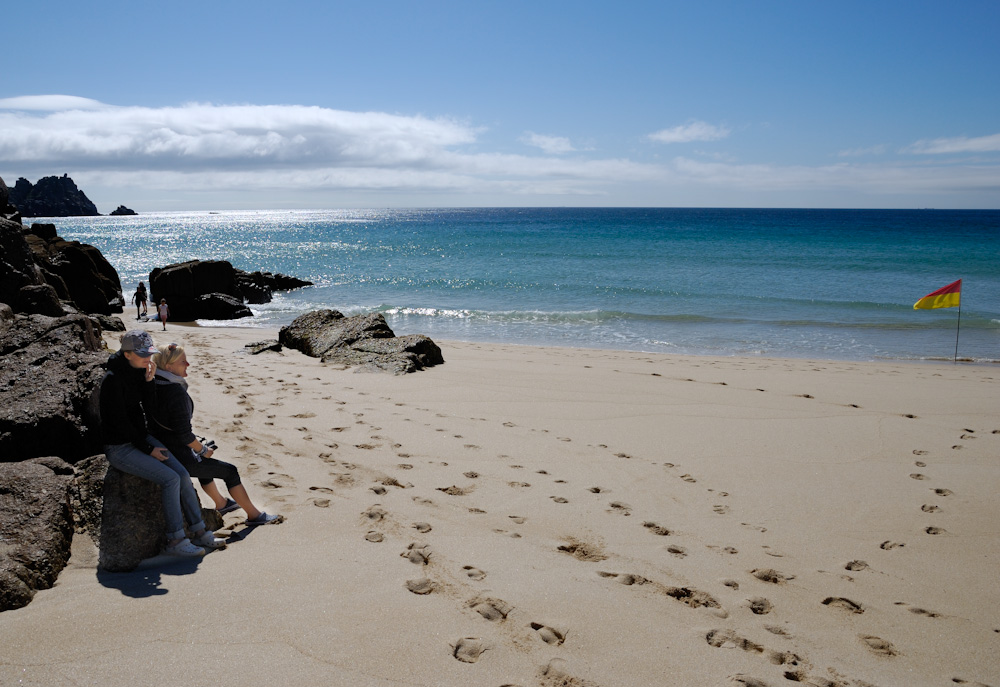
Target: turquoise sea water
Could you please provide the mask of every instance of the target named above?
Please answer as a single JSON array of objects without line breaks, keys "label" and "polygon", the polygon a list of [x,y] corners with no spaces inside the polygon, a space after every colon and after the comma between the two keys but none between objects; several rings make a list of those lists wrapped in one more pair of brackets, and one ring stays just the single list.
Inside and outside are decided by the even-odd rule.
[{"label": "turquoise sea water", "polygon": [[852,360],[889,359],[951,359],[955,351],[957,309],[914,311],[911,305],[922,296],[960,278],[964,280],[958,355],[980,361],[1000,361],[1000,211],[957,211],[697,209],[552,209],[452,209],[155,213],[131,217],[55,218],[60,236],[96,245],[119,271],[126,299],[154,267],[196,258],[227,260],[240,269],[276,271],[312,280],[316,286],[278,295],[272,303],[255,307],[255,318],[225,325],[278,327],[309,310],[329,307],[350,314],[381,310],[396,334],[423,333],[433,338],[714,355],[750,355]]}]

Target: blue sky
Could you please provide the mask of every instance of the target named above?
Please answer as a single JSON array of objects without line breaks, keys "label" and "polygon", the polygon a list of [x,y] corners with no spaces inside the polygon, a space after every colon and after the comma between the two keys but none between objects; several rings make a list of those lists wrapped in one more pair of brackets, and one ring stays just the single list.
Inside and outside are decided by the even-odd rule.
[{"label": "blue sky", "polygon": [[1000,208],[1000,1],[722,2],[338,2],[180,1],[172,3],[31,1],[4,8],[8,56],[0,86],[0,177],[7,181],[68,173],[105,214],[121,203],[142,212],[163,210],[452,206],[619,206]]}]

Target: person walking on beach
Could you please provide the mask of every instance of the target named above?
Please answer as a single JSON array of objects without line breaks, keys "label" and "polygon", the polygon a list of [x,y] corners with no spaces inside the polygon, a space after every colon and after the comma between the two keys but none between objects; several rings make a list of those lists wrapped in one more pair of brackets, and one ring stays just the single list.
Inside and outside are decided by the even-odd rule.
[{"label": "person walking on beach", "polygon": [[166,329],[166,324],[169,314],[169,308],[166,302],[166,300],[161,298],[160,302],[158,306],[158,317],[162,324],[163,330],[164,332]]},{"label": "person walking on beach", "polygon": [[[168,452],[165,446],[148,433],[144,408],[149,407],[155,390],[154,377],[157,367],[150,357],[158,352],[149,333],[143,330],[132,330],[122,335],[120,351],[110,356],[99,393],[102,437],[106,456],[110,465],[122,471],[154,482],[160,486],[167,531],[165,553],[180,556],[200,556],[205,554],[205,548],[216,549],[225,548],[225,542],[206,529],[201,512],[201,505],[187,472],[177,459]],[[193,542],[185,536],[184,522],[186,518],[195,535]]]},{"label": "person walking on beach", "polygon": [[[155,380],[155,400],[148,409],[150,432],[163,443],[193,477],[198,478],[202,488],[213,501],[221,515],[242,507],[247,516],[246,524],[251,526],[282,523],[285,516],[263,512],[254,505],[241,481],[237,468],[233,465],[213,458],[214,450],[196,437],[191,427],[194,405],[188,392],[187,371],[190,364],[182,346],[171,342],[165,349],[153,355],[153,361],[156,365]],[[216,479],[223,479],[232,498],[224,499],[215,483]]]},{"label": "person walking on beach", "polygon": [[141,316],[147,314],[147,303],[148,297],[145,285],[141,280],[131,300],[136,304],[137,310],[137,320],[141,318]]}]

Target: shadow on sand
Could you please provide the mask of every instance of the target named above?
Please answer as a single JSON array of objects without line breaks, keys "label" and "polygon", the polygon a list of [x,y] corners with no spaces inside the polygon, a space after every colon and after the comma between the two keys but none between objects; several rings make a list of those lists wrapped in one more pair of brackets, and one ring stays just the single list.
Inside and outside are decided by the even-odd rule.
[{"label": "shadow on sand", "polygon": [[[108,572],[98,568],[97,573],[98,582],[105,587],[119,590],[123,595],[134,598],[143,598],[167,594],[169,590],[161,586],[163,576],[177,576],[194,574],[205,557],[182,557],[160,554],[143,560],[133,572]],[[257,528],[251,526],[232,533],[227,539],[227,546],[238,544],[247,538]],[[206,556],[222,552],[213,552],[206,553]]]}]

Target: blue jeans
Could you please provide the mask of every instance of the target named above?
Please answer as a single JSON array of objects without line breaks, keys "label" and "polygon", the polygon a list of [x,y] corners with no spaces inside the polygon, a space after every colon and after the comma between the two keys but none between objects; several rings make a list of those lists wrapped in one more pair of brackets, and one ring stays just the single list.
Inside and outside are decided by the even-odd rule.
[{"label": "blue jeans", "polygon": [[[168,539],[172,540],[185,538],[184,523],[185,516],[194,532],[205,529],[205,524],[202,518],[201,505],[188,473],[176,458],[169,453],[167,461],[160,461],[148,454],[144,453],[130,444],[105,445],[104,450],[110,464],[121,471],[146,479],[160,485]],[[162,443],[149,435],[146,440],[155,447],[164,448]]]}]

